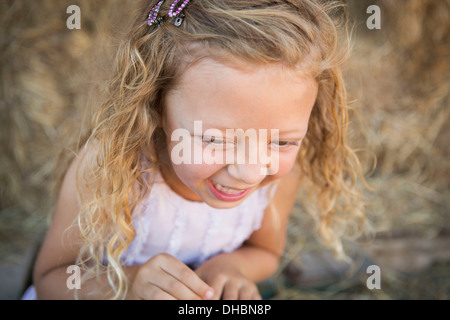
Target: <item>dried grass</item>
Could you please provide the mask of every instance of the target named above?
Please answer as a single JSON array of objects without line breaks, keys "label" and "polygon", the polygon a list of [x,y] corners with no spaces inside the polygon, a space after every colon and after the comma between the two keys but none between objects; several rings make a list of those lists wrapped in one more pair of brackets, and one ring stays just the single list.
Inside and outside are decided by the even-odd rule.
[{"label": "dried grass", "polygon": [[[279,288],[276,298],[289,299],[449,299],[450,273],[448,267],[450,252],[450,239],[448,235],[450,228],[450,165],[449,159],[450,113],[449,99],[450,77],[450,2],[421,0],[401,1],[388,0],[375,2],[380,6],[382,15],[382,30],[367,30],[365,9],[374,1],[348,0],[350,15],[355,21],[355,42],[353,55],[347,66],[346,77],[356,113],[352,125],[352,143],[358,148],[367,172],[371,171],[374,155],[376,159],[376,169],[368,176],[368,182],[375,190],[366,193],[367,201],[367,214],[377,232],[377,238],[373,241],[361,242],[358,254],[381,266],[383,273],[383,290],[368,290],[364,283],[368,276],[363,269],[352,275],[344,275],[331,286],[314,291],[306,289],[301,283],[289,289],[284,282],[289,282],[289,274],[281,273]],[[310,223],[300,205],[294,211],[289,234],[288,250],[283,265],[294,265],[302,260],[298,256],[302,251],[313,252],[319,250]],[[440,247],[439,255],[432,250],[426,250],[416,245],[417,241]],[[300,251],[295,252],[295,243],[303,243]],[[400,241],[401,246],[393,246]],[[290,255],[289,249],[296,253]]]}]

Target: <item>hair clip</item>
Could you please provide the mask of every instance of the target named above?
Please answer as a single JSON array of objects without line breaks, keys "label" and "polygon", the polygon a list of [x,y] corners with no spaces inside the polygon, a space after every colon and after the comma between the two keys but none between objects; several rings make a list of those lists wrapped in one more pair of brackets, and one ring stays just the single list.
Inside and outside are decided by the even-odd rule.
[{"label": "hair clip", "polygon": [[163,19],[162,17],[158,17],[158,14],[162,5],[165,1],[166,0],[161,0],[152,8],[148,16],[148,25],[151,26],[156,23],[158,23],[159,26],[161,24]]},{"label": "hair clip", "polygon": [[[170,7],[168,14],[169,18],[176,17],[174,24],[178,28],[183,22],[185,16],[182,12],[190,0],[184,0],[181,4],[177,4],[182,0],[175,0]],[[151,9],[148,18],[148,25],[151,26],[158,23],[158,26],[161,26],[165,18],[158,16],[161,6],[164,4],[165,0],[161,0]]]},{"label": "hair clip", "polygon": [[185,16],[182,12],[175,20],[174,24],[177,28],[178,27],[183,23]]},{"label": "hair clip", "polygon": [[171,6],[169,11],[168,13],[169,17],[173,17],[179,15],[181,12],[183,10],[190,0],[184,0],[182,4],[178,7],[176,11],[174,12],[176,5],[180,0],[175,0]]},{"label": "hair clip", "polygon": [[175,11],[177,4],[180,0],[175,0],[172,4],[169,10],[168,15],[170,17],[176,17],[174,24],[177,28],[178,27],[183,23],[185,16],[183,13],[181,13],[186,6],[188,4],[190,0],[184,0],[183,3],[181,3]]}]

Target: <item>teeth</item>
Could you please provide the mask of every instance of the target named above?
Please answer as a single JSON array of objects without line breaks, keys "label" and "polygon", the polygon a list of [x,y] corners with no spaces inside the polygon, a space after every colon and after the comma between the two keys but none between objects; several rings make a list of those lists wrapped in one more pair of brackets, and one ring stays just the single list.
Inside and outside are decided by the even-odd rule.
[{"label": "teeth", "polygon": [[238,194],[243,192],[243,190],[237,190],[228,188],[216,183],[214,183],[215,188],[223,192],[230,194]]}]

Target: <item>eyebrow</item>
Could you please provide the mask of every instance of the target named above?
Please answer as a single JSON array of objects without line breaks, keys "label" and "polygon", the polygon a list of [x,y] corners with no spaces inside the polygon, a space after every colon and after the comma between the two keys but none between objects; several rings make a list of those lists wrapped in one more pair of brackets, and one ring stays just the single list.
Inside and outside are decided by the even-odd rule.
[{"label": "eyebrow", "polygon": [[284,131],[280,130],[280,134],[295,133],[299,133],[297,134],[303,135],[308,131],[306,130],[297,130],[293,129],[295,130],[290,130]]},{"label": "eyebrow", "polygon": [[[241,129],[245,131],[247,131],[241,128],[227,128],[219,126],[212,126],[207,124],[203,124],[203,127],[205,130],[210,129],[217,129],[221,131],[232,130],[237,130]],[[294,133],[303,134],[304,131],[299,129],[287,130],[283,131],[283,130],[278,129],[280,133]],[[270,130],[277,130],[277,128],[273,128]],[[249,128],[252,129],[254,128]],[[260,130],[259,128],[258,130]],[[306,129],[305,131],[307,131]]]},{"label": "eyebrow", "polygon": [[[286,130],[284,131],[280,130],[279,133],[280,137],[282,135],[293,133],[298,134],[298,135],[299,136],[287,138],[290,139],[296,139],[300,140],[304,138],[305,137],[308,130],[292,129],[294,130]],[[236,130],[240,129],[244,130],[241,128],[236,128],[238,129],[232,128],[227,128],[219,126],[211,126],[207,124],[203,124],[203,129],[205,130],[212,129],[216,129],[226,133],[226,130]],[[277,130],[275,129],[270,129],[273,130]],[[245,129],[244,132],[246,131]]]}]

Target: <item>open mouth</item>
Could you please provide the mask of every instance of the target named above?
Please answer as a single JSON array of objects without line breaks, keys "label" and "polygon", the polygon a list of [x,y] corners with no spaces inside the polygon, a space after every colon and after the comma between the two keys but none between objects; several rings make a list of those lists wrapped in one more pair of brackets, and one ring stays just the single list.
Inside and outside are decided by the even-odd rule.
[{"label": "open mouth", "polygon": [[208,186],[213,195],[220,200],[225,201],[237,201],[243,198],[247,195],[251,188],[243,189],[236,189],[228,187],[226,187],[217,183],[213,183],[211,180],[207,180],[208,184]]}]

